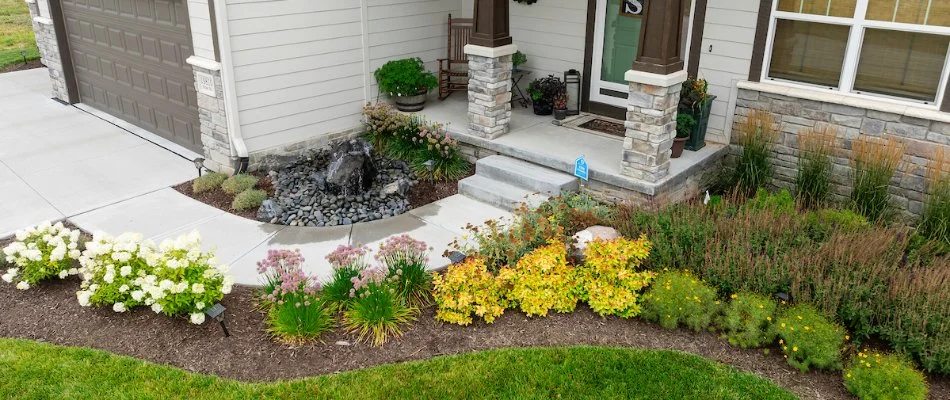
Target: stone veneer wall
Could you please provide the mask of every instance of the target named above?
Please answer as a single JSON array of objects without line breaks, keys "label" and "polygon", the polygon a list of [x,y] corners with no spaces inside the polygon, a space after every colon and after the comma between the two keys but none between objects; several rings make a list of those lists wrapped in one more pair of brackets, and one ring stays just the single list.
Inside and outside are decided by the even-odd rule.
[{"label": "stone veneer wall", "polygon": [[511,72],[513,64],[511,54],[495,58],[469,54],[468,116],[470,132],[481,137],[492,139],[508,133],[511,116]]},{"label": "stone veneer wall", "polygon": [[213,77],[216,90],[213,96],[198,91],[197,97],[203,154],[206,159],[205,166],[220,172],[233,172],[233,164],[231,158],[231,148],[223,88],[220,69],[209,69],[191,64],[197,80],[197,74],[202,73],[207,74]]},{"label": "stone veneer wall", "polygon": [[[48,15],[40,15],[40,9],[38,1],[48,2],[48,0],[28,0],[27,3],[30,13],[37,46],[41,57],[41,62],[47,67],[51,80],[53,97],[65,101],[69,101],[68,94],[59,47],[53,22]],[[45,9],[49,9],[48,5]]]},{"label": "stone veneer wall", "polygon": [[922,212],[926,186],[926,173],[928,164],[933,158],[936,147],[943,146],[950,152],[950,123],[919,118],[896,113],[786,96],[757,90],[740,88],[736,107],[736,127],[751,108],[766,109],[779,116],[782,123],[780,138],[772,158],[774,169],[773,183],[780,187],[794,189],[797,173],[798,151],[798,133],[805,128],[826,124],[837,128],[842,145],[841,153],[834,159],[833,174],[831,180],[832,198],[837,201],[847,200],[851,190],[850,148],[853,140],[862,135],[878,137],[887,136],[895,137],[907,145],[903,164],[891,183],[890,192],[894,204],[902,210],[906,221],[914,221]]}]

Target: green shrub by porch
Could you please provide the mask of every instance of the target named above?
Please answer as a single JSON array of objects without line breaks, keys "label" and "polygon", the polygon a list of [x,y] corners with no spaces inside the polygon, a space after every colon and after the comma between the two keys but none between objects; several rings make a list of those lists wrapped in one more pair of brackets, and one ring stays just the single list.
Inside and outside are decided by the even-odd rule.
[{"label": "green shrub by porch", "polygon": [[255,187],[258,182],[258,178],[250,175],[242,174],[234,175],[226,179],[221,185],[222,190],[226,193],[233,196]]}]

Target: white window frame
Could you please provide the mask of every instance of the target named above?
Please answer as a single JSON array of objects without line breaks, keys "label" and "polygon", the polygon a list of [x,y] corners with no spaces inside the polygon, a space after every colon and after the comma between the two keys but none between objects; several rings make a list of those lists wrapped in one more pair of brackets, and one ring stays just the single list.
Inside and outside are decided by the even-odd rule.
[{"label": "white window frame", "polygon": [[[935,26],[871,20],[865,18],[870,0],[857,0],[853,18],[808,14],[782,11],[778,10],[778,0],[773,1],[765,52],[764,63],[760,80],[795,87],[804,87],[831,92],[837,94],[862,98],[871,98],[903,105],[910,105],[937,110],[941,108],[950,74],[950,46],[945,59],[944,67],[934,101],[930,102],[890,96],[881,94],[855,91],[854,84],[866,29],[879,29],[934,34],[950,36],[950,27]],[[851,26],[839,82],[836,88],[777,78],[769,77],[777,23],[778,19]]]}]

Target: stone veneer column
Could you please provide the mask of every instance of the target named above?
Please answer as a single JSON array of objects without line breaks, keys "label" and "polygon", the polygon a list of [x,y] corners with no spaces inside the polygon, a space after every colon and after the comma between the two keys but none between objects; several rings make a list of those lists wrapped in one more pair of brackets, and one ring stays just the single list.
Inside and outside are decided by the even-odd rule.
[{"label": "stone veneer column", "polygon": [[[221,65],[214,61],[192,56],[187,60],[194,70],[201,135],[206,167],[221,172],[230,172],[233,168],[231,164],[231,148],[225,103],[225,99],[221,76]],[[200,89],[204,86],[208,88],[206,80],[209,76],[213,83],[214,95],[211,95]]]},{"label": "stone veneer column", "polygon": [[[37,46],[40,54],[42,63],[47,67],[51,79],[52,87],[52,97],[66,102],[70,101],[60,53],[60,50],[53,21],[50,15],[41,15],[42,12],[48,12],[49,8],[49,0],[26,0],[30,13]],[[45,7],[41,8],[39,2],[43,2]]]},{"label": "stone veneer column", "polygon": [[511,84],[512,56],[517,50],[515,45],[507,45],[493,48],[474,45],[466,45],[465,51],[469,59],[468,111],[470,134],[489,139],[494,139],[508,132],[511,115]]},{"label": "stone veneer column", "polygon": [[630,84],[629,102],[625,124],[626,131],[621,169],[622,174],[649,182],[657,182],[668,175],[672,143],[675,137],[677,108],[680,98],[681,85],[687,78],[686,72],[682,71],[667,75],[661,75],[640,71],[630,71],[626,72],[626,79]]}]

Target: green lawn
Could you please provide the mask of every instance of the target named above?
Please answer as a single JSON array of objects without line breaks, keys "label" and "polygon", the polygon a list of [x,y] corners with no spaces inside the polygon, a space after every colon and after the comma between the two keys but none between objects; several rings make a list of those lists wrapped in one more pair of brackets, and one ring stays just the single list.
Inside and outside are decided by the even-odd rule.
[{"label": "green lawn", "polygon": [[21,53],[21,49],[25,50],[28,60],[40,59],[39,53],[36,45],[29,12],[26,3],[22,0],[0,0],[0,71],[12,64],[24,62]]},{"label": "green lawn", "polygon": [[255,398],[307,399],[322,398],[347,399],[388,398],[564,398],[711,399],[795,399],[792,394],[763,379],[699,357],[676,352],[583,347],[569,348],[500,350],[378,367],[352,372],[295,381],[261,384],[250,384],[188,373],[178,369],[113,355],[97,350],[62,347],[20,340],[0,339],[0,398],[35,399],[58,398],[83,399],[242,399]]}]

